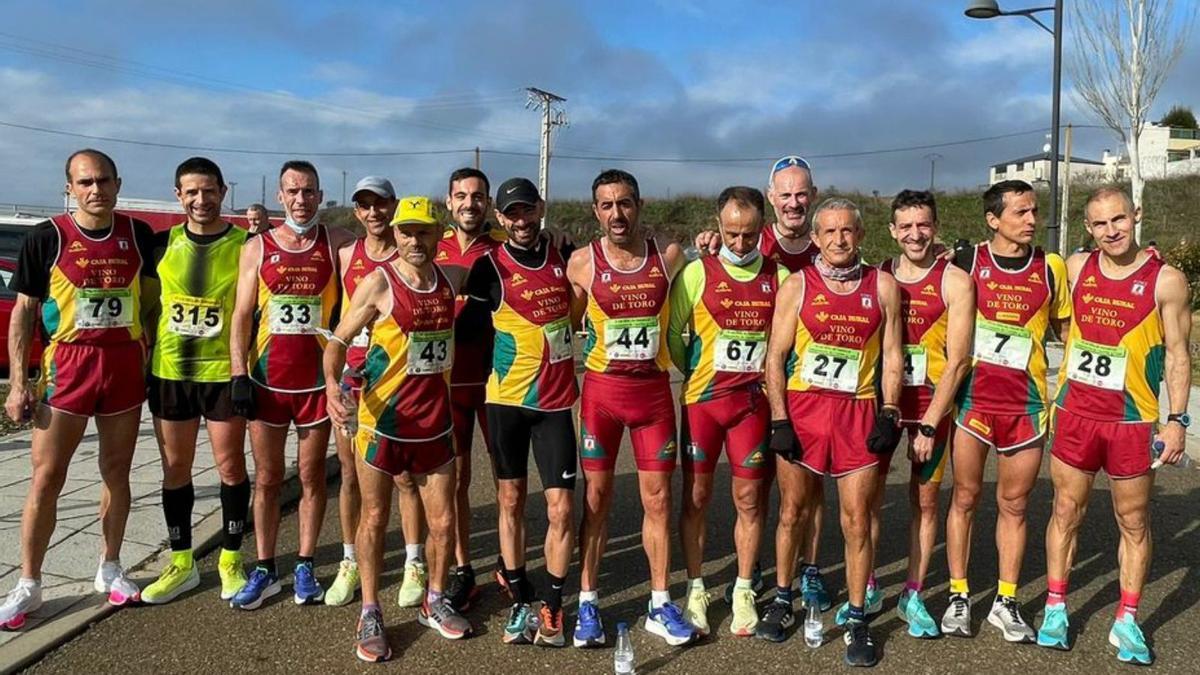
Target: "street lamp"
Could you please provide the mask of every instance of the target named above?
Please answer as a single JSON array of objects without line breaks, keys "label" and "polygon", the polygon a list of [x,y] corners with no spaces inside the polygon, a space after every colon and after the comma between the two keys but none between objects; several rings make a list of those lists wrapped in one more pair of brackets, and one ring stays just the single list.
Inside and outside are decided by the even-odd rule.
[{"label": "street lamp", "polygon": [[[996,0],[971,0],[964,13],[967,17],[977,19],[990,19],[1002,16],[1024,16],[1050,34],[1054,39],[1053,83],[1052,102],[1050,185],[1051,194],[1050,211],[1047,227],[1047,251],[1056,252],[1058,248],[1059,214],[1058,215],[1059,196],[1058,173],[1060,160],[1059,149],[1060,104],[1061,86],[1062,44],[1063,0],[1055,0],[1053,6],[1038,7],[1008,11],[1002,10]],[[1053,29],[1049,27],[1035,16],[1036,13],[1049,11],[1054,13]]]},{"label": "street lamp", "polygon": [[230,190],[230,210],[235,212],[236,208],[236,182],[231,181],[229,182]]}]

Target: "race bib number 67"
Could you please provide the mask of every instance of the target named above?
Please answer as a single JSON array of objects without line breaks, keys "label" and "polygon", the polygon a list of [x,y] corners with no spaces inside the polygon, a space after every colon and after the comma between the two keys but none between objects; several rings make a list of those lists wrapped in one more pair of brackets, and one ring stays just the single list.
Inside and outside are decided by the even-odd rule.
[{"label": "race bib number 67", "polygon": [[721,372],[750,373],[761,373],[764,368],[766,349],[766,332],[755,332],[723,330],[718,335],[714,348],[714,369]]}]

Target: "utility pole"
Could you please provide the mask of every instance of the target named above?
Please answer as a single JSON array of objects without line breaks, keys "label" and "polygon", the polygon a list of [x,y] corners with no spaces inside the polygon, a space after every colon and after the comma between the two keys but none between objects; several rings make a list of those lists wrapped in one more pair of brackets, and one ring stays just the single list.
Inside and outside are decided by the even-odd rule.
[{"label": "utility pole", "polygon": [[931,153],[924,155],[924,159],[930,160],[930,172],[929,191],[933,192],[935,188],[935,169],[936,161],[943,159],[942,155],[938,153]]},{"label": "utility pole", "polygon": [[476,146],[474,152],[474,167],[477,171],[481,168],[480,147]]},{"label": "utility pole", "polygon": [[266,201],[266,174],[261,175],[261,192],[260,203],[264,205],[265,209]]},{"label": "utility pole", "polygon": [[1068,234],[1070,183],[1071,149],[1073,125],[1067,124],[1065,131],[1065,154],[1062,181],[1062,203],[1060,213],[1060,227],[1059,252],[1065,256],[1069,253],[1068,245],[1069,241]]},{"label": "utility pole", "polygon": [[[566,126],[568,122],[566,115],[560,104],[564,103],[566,99],[550,92],[533,87],[527,87],[528,97],[526,108],[537,108],[541,110],[542,114],[539,161],[539,191],[542,199],[548,201],[549,193],[549,171],[550,149],[553,128],[559,126]],[[543,216],[542,223],[544,227],[547,223],[547,219]]]},{"label": "utility pole", "polygon": [[230,211],[236,211],[236,188],[237,182],[231,181],[229,182],[230,190]]},{"label": "utility pole", "polygon": [[341,206],[345,206],[347,197],[346,195],[347,185],[347,171],[342,170],[342,198],[340,204]]}]

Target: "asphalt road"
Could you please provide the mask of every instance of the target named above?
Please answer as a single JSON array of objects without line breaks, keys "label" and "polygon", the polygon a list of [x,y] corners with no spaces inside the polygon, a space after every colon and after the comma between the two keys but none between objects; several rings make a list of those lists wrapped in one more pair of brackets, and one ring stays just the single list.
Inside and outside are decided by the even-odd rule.
[{"label": "asphalt road", "polygon": [[[466,641],[450,642],[416,623],[416,610],[397,608],[393,602],[401,581],[404,547],[394,521],[385,561],[385,616],[394,657],[386,666],[359,663],[353,653],[353,632],[360,607],[297,607],[291,600],[290,575],[285,576],[285,591],[255,612],[234,611],[218,599],[215,553],[199,561],[203,581],[201,589],[166,606],[123,609],[50,654],[31,669],[36,673],[333,672],[585,673],[612,672],[612,650],[549,649],[501,644],[506,607],[493,582],[484,586],[483,602],[469,613],[477,634]],[[976,524],[971,580],[975,594],[976,638],[921,641],[910,638],[893,610],[903,584],[907,537],[907,462],[898,460],[890,476],[884,509],[884,539],[878,556],[881,582],[886,588],[885,612],[873,622],[873,635],[883,654],[880,671],[909,673],[1046,672],[1109,672],[1123,667],[1105,640],[1119,591],[1115,558],[1117,537],[1106,480],[1100,477],[1079,545],[1069,598],[1075,649],[1064,653],[1026,645],[1007,645],[984,620],[996,579],[994,540],[995,504],[985,499]],[[1157,653],[1156,672],[1196,672],[1196,646],[1200,644],[1200,470],[1161,470],[1153,499],[1156,551],[1139,615]],[[729,607],[717,598],[709,612],[715,635],[696,645],[675,650],[636,626],[634,640],[639,673],[719,673],[825,671],[845,668],[840,630],[827,630],[827,644],[816,650],[807,649],[800,634],[779,645],[729,635]],[[622,450],[609,549],[602,566],[601,605],[611,643],[617,621],[640,622],[649,590],[647,566],[640,545],[641,512],[628,445]],[[1030,507],[1030,542],[1019,596],[1030,621],[1041,612],[1045,580],[1043,535],[1052,494],[1045,464]],[[719,471],[716,497],[710,518],[706,576],[716,599],[735,573],[732,548],[733,510],[728,499],[728,474]],[[473,486],[472,548],[481,580],[490,580],[497,552],[494,491],[483,470]],[[324,584],[331,583],[341,551],[336,512],[336,489],[333,485],[317,558]],[[844,601],[840,538],[835,517],[827,517],[822,557],[828,583]],[[948,580],[943,547],[939,542],[929,580],[932,585],[926,601],[936,618],[942,613]],[[289,512],[280,535],[280,570],[291,570],[297,538],[296,518]],[[673,542],[672,594],[678,599],[686,592],[678,541]],[[529,549],[529,567],[535,584],[545,584],[539,541]],[[573,626],[578,573],[574,566],[568,587],[566,627]],[[544,533],[545,519],[530,508],[529,532]],[[763,565],[774,566],[769,533]],[[476,466],[486,467],[486,458],[476,443]],[[244,552],[253,561],[253,538],[248,536]],[[949,489],[943,486],[943,514]],[[833,485],[829,513],[834,515]],[[994,461],[987,476],[994,481]],[[676,505],[680,480],[676,472]]]}]

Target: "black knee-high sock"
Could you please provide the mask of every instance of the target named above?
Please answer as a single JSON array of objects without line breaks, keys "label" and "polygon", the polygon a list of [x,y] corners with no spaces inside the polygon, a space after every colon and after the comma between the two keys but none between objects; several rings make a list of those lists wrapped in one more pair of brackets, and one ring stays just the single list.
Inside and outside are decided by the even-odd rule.
[{"label": "black knee-high sock", "polygon": [[220,497],[222,510],[223,530],[222,547],[227,550],[234,551],[240,550],[243,539],[243,533],[248,515],[251,488],[248,478],[237,485],[220,484]]},{"label": "black knee-high sock", "polygon": [[549,584],[543,599],[551,613],[557,613],[562,607],[562,603],[563,589],[566,581],[565,577],[559,577],[549,573]]},{"label": "black knee-high sock", "polygon": [[171,489],[165,488],[161,490],[163,512],[168,531],[170,546],[173,551],[179,551],[191,549],[192,545],[191,526],[191,518],[194,501],[194,486],[190,482],[183,486]]},{"label": "black knee-high sock", "polygon": [[525,565],[515,569],[505,569],[504,574],[509,583],[510,590],[515,600],[520,603],[528,603],[533,601],[534,597],[534,590],[526,575],[526,570]]}]

